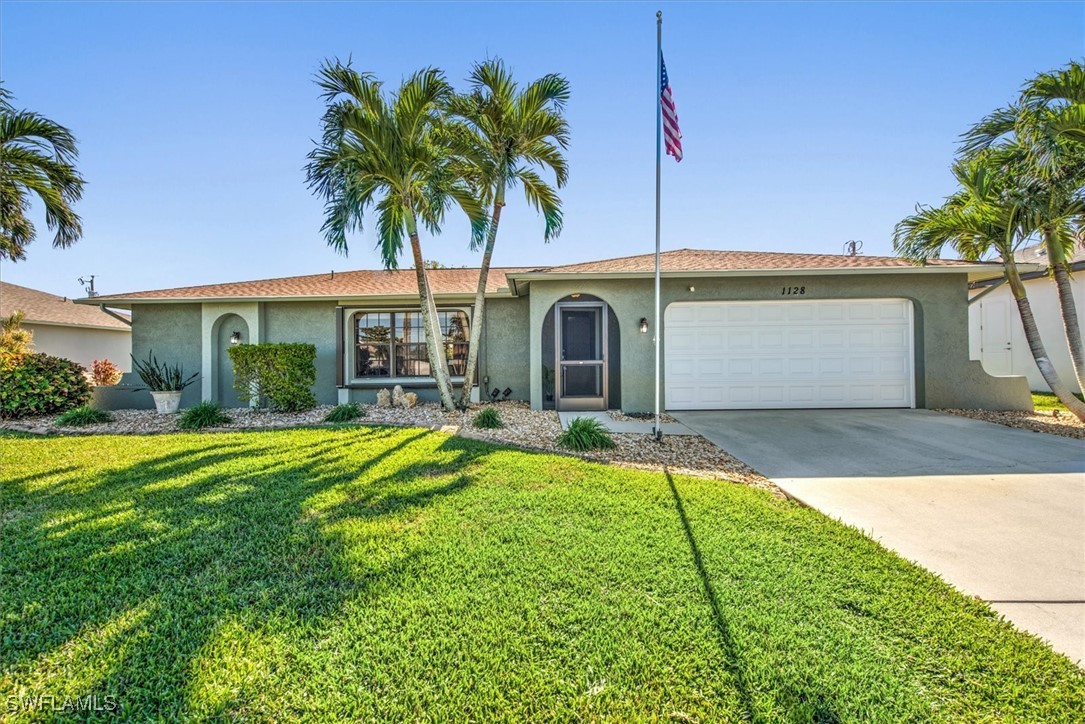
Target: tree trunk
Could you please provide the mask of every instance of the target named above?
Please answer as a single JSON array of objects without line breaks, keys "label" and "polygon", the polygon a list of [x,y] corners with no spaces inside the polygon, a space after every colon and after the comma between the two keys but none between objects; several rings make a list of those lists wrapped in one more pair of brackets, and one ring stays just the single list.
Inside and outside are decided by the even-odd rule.
[{"label": "tree trunk", "polygon": [[445,362],[443,340],[436,311],[436,306],[422,257],[416,223],[412,215],[407,220],[412,253],[415,265],[420,301],[420,309],[431,368],[431,374],[436,382],[442,406],[449,411],[455,410],[451,383]]},{"label": "tree trunk", "polygon": [[463,386],[460,401],[461,408],[466,409],[469,405],[472,386],[476,371],[477,359],[484,319],[485,294],[488,282],[488,274],[504,201],[505,186],[500,183],[496,191],[491,222],[482,258],[470,331],[470,337]]},{"label": "tree trunk", "polygon": [[1027,341],[1036,364],[1043,378],[1057,398],[1080,420],[1085,421],[1085,404],[1074,396],[1070,388],[1063,383],[1047,355],[1027,297],[1027,294],[1016,267],[1012,260],[1006,260],[1005,273],[1017,305]]},{"label": "tree trunk", "polygon": [[1059,245],[1054,229],[1044,229],[1044,240],[1058,295],[1062,320],[1067,343],[1074,366],[1074,370],[1079,389],[1085,392],[1085,352],[1069,273],[1063,248]]}]

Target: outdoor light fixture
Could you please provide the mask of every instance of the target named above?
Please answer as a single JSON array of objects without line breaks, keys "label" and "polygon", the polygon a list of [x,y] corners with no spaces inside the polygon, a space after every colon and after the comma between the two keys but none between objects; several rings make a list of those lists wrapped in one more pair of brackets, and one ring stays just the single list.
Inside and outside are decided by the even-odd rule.
[{"label": "outdoor light fixture", "polygon": [[688,291],[691,292],[695,292],[695,286],[691,285],[688,287]]},{"label": "outdoor light fixture", "polygon": [[572,299],[579,299],[581,295],[580,293],[575,293],[570,295]]},{"label": "outdoor light fixture", "polygon": [[231,334],[230,341],[229,339],[231,345],[237,345],[241,343],[242,339],[241,333],[239,331],[235,331]]},{"label": "outdoor light fixture", "polygon": [[504,399],[507,399],[512,393],[512,389],[508,387],[506,387],[504,391],[502,393]]},{"label": "outdoor light fixture", "polygon": [[649,328],[648,324],[648,320],[645,318],[641,318],[639,325],[639,330],[641,334],[646,334]]},{"label": "outdoor light fixture", "polygon": [[500,390],[499,389],[495,387],[490,394],[492,399],[495,403],[497,399],[500,394]]}]

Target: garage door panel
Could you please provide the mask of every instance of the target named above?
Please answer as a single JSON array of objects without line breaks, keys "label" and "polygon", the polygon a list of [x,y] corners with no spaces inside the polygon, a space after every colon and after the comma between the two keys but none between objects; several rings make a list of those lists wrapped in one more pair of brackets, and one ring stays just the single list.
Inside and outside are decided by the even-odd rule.
[{"label": "garage door panel", "polygon": [[717,409],[835,407],[908,407],[913,405],[912,320],[909,300],[858,300],[758,302],[678,303],[668,306],[665,318],[666,365],[665,400],[668,409]]}]

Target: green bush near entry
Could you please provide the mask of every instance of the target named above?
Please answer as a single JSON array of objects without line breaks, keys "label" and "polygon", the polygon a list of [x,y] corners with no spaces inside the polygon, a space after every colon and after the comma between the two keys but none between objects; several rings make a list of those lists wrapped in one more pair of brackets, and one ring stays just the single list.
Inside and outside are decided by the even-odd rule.
[{"label": "green bush near entry", "polygon": [[566,430],[559,435],[557,441],[560,447],[577,451],[584,451],[598,449],[613,449],[615,445],[614,440],[604,426],[596,420],[591,418],[575,418],[569,424]]},{"label": "green bush near entry", "polygon": [[178,428],[186,430],[197,430],[209,427],[216,427],[229,423],[231,419],[221,406],[212,402],[203,402],[184,410],[177,421]]},{"label": "green bush near entry", "polygon": [[316,351],[315,345],[300,343],[264,343],[255,345],[242,345],[231,347],[228,352],[233,364],[235,378],[234,387],[242,401],[249,401],[254,398],[263,405],[265,401],[270,407],[287,412],[294,412],[311,408],[317,404],[311,388],[316,379],[315,361]]},{"label": "green bush near entry", "polygon": [[343,423],[348,422],[363,416],[364,411],[358,403],[348,403],[338,405],[331,410],[324,418],[325,422],[336,423]]}]

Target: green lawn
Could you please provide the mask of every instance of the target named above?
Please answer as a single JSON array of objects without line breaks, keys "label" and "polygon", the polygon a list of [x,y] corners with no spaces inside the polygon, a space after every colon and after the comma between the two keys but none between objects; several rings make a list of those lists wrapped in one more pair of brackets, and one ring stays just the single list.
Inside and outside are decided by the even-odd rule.
[{"label": "green lawn", "polygon": [[[1053,410],[1068,411],[1066,407],[1062,404],[1054,394],[1045,392],[1039,392],[1033,391],[1032,396],[1035,409],[1046,411]],[[1075,396],[1082,400],[1082,394],[1075,393]]]},{"label": "green lawn", "polygon": [[1069,720],[1080,717],[1085,688],[1083,671],[933,577],[830,519],[759,490],[713,481],[638,472],[506,449],[420,430],[347,427],[217,435],[181,434],[148,437],[0,438],[0,693],[22,695],[115,696],[127,717],[481,720],[595,719],[756,720]]}]

